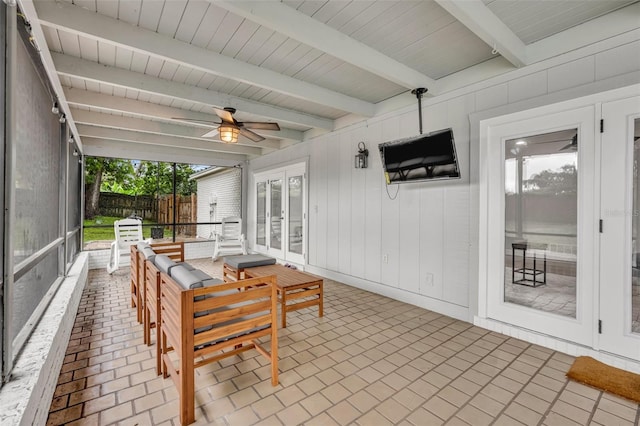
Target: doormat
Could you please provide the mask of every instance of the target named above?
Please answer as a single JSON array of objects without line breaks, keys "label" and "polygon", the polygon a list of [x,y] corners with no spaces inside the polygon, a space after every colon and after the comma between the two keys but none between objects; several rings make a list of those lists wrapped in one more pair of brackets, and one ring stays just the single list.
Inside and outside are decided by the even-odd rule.
[{"label": "doormat", "polygon": [[607,365],[587,356],[579,356],[574,362],[572,366],[566,375],[571,379],[582,383],[640,403],[640,375]]}]

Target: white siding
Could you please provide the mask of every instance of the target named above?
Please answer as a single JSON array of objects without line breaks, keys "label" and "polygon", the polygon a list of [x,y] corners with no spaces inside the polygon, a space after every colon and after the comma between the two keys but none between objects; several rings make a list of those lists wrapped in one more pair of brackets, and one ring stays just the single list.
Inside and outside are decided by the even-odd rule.
[{"label": "white siding", "polygon": [[[233,216],[241,216],[241,180],[242,170],[239,168],[228,168],[197,179],[197,222],[220,222],[224,217]],[[216,231],[219,225],[197,225],[197,234],[198,238],[213,238]],[[214,199],[216,204],[211,204]]]},{"label": "white siding", "polygon": [[[639,43],[632,43],[599,52],[586,51],[581,57],[577,51],[459,90],[455,94],[423,99],[424,132],[452,127],[461,164],[462,179],[450,182],[436,181],[385,187],[378,149],[378,143],[418,134],[416,106],[410,107],[323,135],[281,151],[251,161],[249,170],[263,170],[293,160],[309,156],[309,253],[307,269],[328,277],[466,320],[471,320],[477,309],[478,257],[478,180],[477,117],[487,118],[603,91],[640,82]],[[355,170],[353,164],[357,143],[361,139],[370,151],[368,170]],[[249,209],[253,202],[254,192],[250,186],[248,193]]]}]

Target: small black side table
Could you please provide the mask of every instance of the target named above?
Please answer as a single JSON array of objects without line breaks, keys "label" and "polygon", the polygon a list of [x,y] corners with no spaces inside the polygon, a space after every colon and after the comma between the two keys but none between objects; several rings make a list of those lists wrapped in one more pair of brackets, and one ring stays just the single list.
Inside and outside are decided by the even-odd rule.
[{"label": "small black side table", "polygon": [[[547,263],[546,256],[546,245],[536,244],[534,248],[542,248],[544,251],[543,258],[542,269],[537,269],[540,265],[535,252],[533,253],[532,264],[531,268],[527,267],[527,256],[528,244],[525,240],[524,242],[516,242],[512,243],[512,282],[515,284],[519,284],[533,287],[546,284],[546,267]],[[522,267],[516,269],[515,262],[515,250],[522,250]],[[516,274],[520,274],[520,278],[516,281]],[[537,277],[542,274],[542,281]]]}]

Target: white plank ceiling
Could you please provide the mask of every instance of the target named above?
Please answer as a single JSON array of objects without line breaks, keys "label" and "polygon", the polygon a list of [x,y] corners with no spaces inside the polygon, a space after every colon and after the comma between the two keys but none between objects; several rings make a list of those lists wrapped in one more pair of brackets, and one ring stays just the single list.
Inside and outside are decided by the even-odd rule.
[{"label": "white plank ceiling", "polygon": [[[304,139],[306,131],[332,131],[336,120],[350,115],[364,119],[383,111],[384,101],[397,96],[406,96],[415,87],[428,87],[430,96],[442,95],[441,80],[502,55],[516,68],[529,65],[527,51],[533,44],[635,3],[628,0],[585,1],[473,0],[266,1],[168,0],[24,0],[17,2],[32,25],[40,26],[50,58],[64,92],[61,97],[64,109],[77,124],[77,140],[85,136],[95,144],[115,140],[149,144],[149,133],[175,139],[199,149],[240,154],[250,158]],[[225,145],[215,138],[199,137],[216,126],[184,120],[218,120],[211,107],[236,107],[238,121],[279,121],[282,132],[258,132],[267,139],[257,144],[241,137],[237,145]],[[580,47],[579,41],[562,47],[567,51]]]}]

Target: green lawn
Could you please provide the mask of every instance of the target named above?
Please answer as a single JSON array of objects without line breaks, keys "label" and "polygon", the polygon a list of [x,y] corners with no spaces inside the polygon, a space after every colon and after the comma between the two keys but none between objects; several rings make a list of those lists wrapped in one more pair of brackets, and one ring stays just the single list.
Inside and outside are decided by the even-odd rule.
[{"label": "green lawn", "polygon": [[[123,219],[119,217],[97,216],[93,219],[84,221],[84,241],[86,242],[100,240],[114,240],[115,238],[113,224],[116,220]],[[143,235],[145,239],[150,238],[151,230],[151,226],[146,226],[155,224],[155,222],[146,219],[143,223]],[[86,226],[93,226],[96,225],[109,225],[108,227],[90,228],[86,228]]]}]

